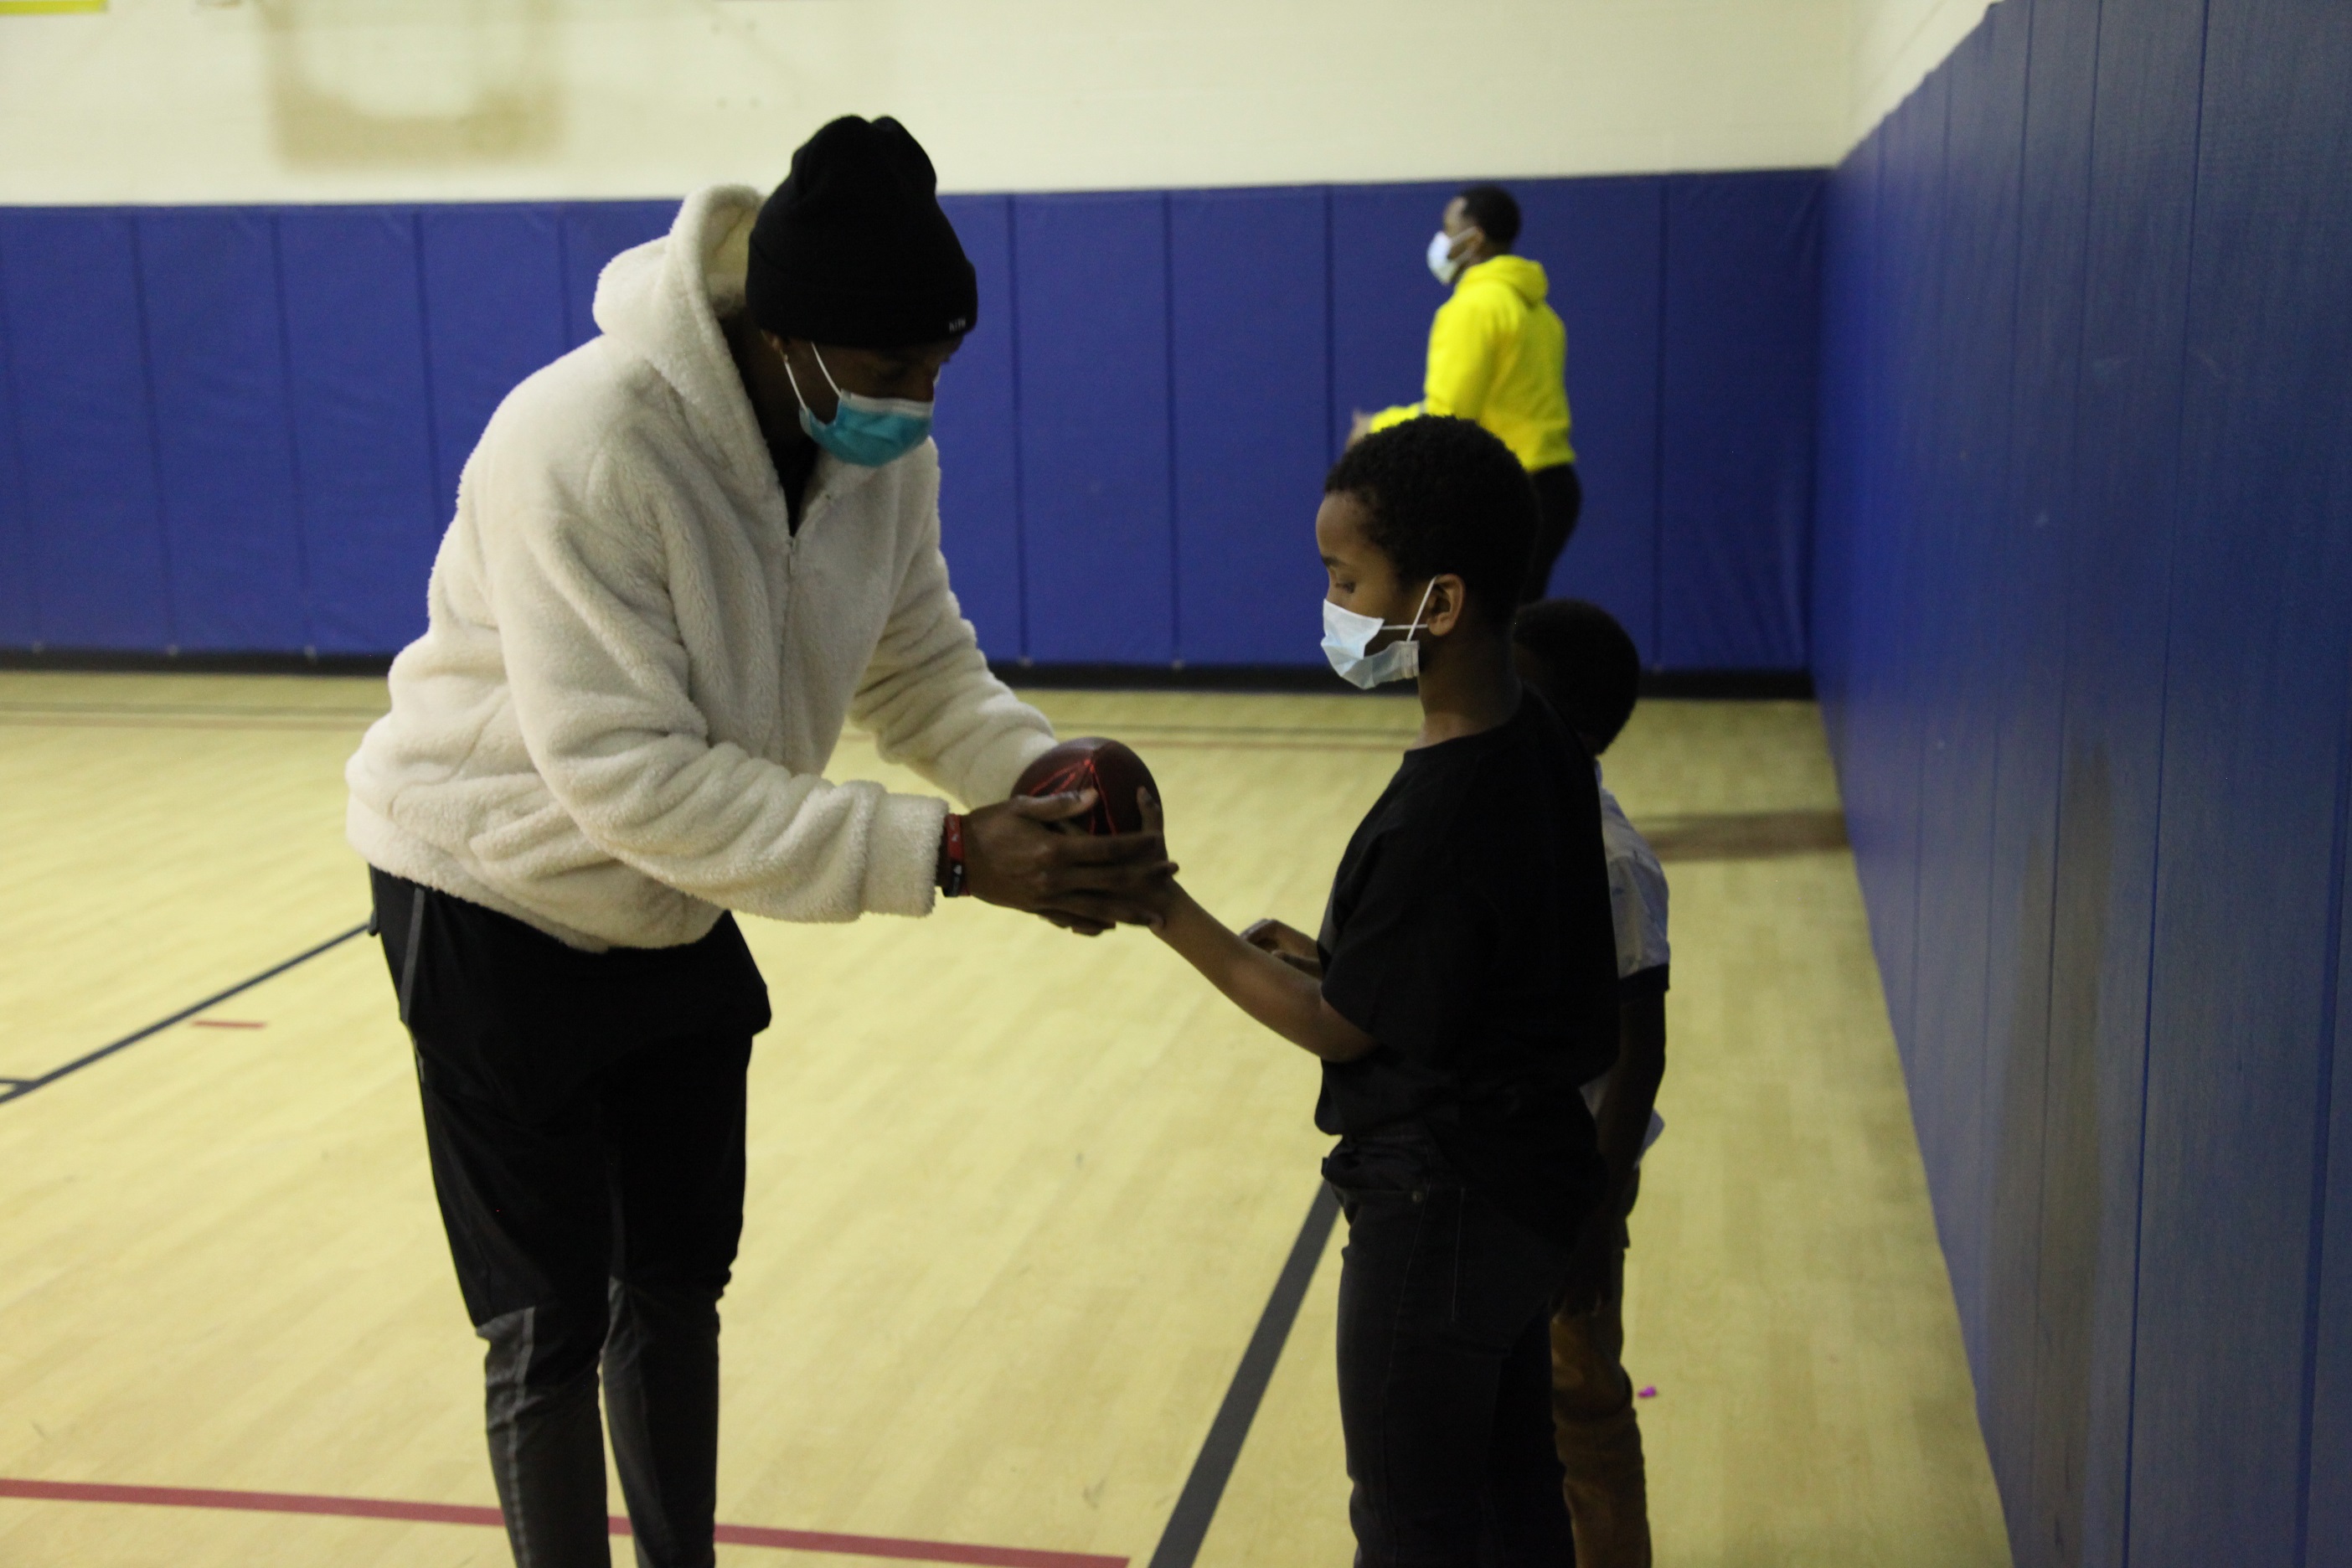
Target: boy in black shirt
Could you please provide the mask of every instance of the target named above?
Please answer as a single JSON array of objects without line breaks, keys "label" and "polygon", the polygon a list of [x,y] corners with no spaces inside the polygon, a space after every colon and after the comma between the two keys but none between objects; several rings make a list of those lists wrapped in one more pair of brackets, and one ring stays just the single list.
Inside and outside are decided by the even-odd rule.
[{"label": "boy in black shirt", "polygon": [[1339,1305],[1339,1384],[1360,1564],[1567,1564],[1573,1553],[1551,1436],[1548,1323],[1579,1233],[1604,1180],[1580,1084],[1609,1068],[1617,1046],[1614,941],[1591,758],[1514,672],[1509,623],[1535,527],[1536,502],[1521,468],[1499,440],[1466,421],[1423,416],[1365,438],[1331,470],[1315,529],[1330,580],[1324,644],[1336,669],[1361,686],[1418,675],[1423,726],[1387,790],[1358,829],[1341,862],[1319,942],[1270,920],[1236,937],[1173,884],[1164,896],[1159,934],[1246,1012],[1326,1063],[1317,1124],[1341,1140],[1323,1165],[1350,1222]]}]

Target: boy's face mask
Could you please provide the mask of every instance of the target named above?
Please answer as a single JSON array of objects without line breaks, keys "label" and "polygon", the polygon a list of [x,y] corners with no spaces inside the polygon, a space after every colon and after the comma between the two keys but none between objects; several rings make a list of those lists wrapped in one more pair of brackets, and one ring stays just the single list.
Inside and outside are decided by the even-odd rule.
[{"label": "boy's face mask", "polygon": [[787,357],[779,353],[800,405],[800,426],[819,447],[843,461],[863,467],[880,468],[920,445],[930,434],[934,405],[927,401],[879,398],[843,391],[831,376],[819,351],[812,344],[812,354],[837,399],[836,412],[831,422],[817,422],[802,394]]},{"label": "boy's face mask", "polygon": [[[1333,671],[1360,689],[1369,689],[1386,683],[1416,678],[1419,672],[1418,642],[1413,639],[1434,587],[1433,578],[1424,591],[1411,625],[1398,626],[1382,622],[1380,617],[1350,611],[1327,599],[1323,603],[1323,648]],[[1387,628],[1405,632],[1404,638],[1375,653],[1367,651],[1372,639]]]}]

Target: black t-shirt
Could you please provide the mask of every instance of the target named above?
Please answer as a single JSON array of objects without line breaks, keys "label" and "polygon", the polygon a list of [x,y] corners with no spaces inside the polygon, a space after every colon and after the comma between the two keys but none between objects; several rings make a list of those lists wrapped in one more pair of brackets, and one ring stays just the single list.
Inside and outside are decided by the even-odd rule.
[{"label": "black t-shirt", "polygon": [[1617,1048],[1618,989],[1612,919],[1593,765],[1581,745],[1531,691],[1510,720],[1488,731],[1412,751],[1350,841],[1337,875],[1322,937],[1323,994],[1333,1008],[1379,1042],[1364,1058],[1324,1067],[1318,1127],[1343,1137],[1425,1129],[1465,1182],[1538,1230],[1569,1239],[1602,1182],[1593,1127],[1578,1086],[1610,1068]]}]

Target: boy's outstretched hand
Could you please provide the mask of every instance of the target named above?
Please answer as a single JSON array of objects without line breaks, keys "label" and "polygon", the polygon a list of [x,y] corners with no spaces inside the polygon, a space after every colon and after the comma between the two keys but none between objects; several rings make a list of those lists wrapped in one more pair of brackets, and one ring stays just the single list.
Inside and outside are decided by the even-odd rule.
[{"label": "boy's outstretched hand", "polygon": [[1318,945],[1314,939],[1277,920],[1268,918],[1256,921],[1242,931],[1242,939],[1254,947],[1272,954],[1300,972],[1319,980],[1323,974]]},{"label": "boy's outstretched hand", "polygon": [[[1151,909],[1153,918],[1148,922],[1154,931],[1162,931],[1166,920],[1181,894],[1173,875],[1175,868],[1171,861],[1169,874],[1138,897]],[[1163,808],[1154,792],[1148,788],[1138,788],[1137,800],[1143,826],[1142,831],[1161,847],[1161,854],[1166,854]]]},{"label": "boy's outstretched hand", "polygon": [[1115,923],[1154,924],[1164,909],[1174,870],[1156,826],[1142,833],[1099,837],[1056,831],[1057,824],[1086,815],[1096,803],[1093,790],[1041,797],[1019,797],[974,810],[963,819],[970,892],[982,901],[1037,913],[1066,928],[1093,935]]}]

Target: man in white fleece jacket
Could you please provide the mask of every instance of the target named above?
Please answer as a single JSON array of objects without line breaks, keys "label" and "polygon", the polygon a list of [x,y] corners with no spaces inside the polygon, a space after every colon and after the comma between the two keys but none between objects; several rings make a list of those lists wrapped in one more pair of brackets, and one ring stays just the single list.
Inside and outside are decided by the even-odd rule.
[{"label": "man in white fleece jacket", "polygon": [[[468,462],[429,586],[429,627],[392,666],[392,707],[349,763],[349,837],[372,866],[378,928],[416,1054],[434,1179],[467,1310],[487,1343],[488,1426],[496,1481],[517,1562],[544,1568],[608,1562],[598,1370],[640,1564],[712,1563],[718,1400],[718,1308],[742,1225],[744,1078],[752,1037],[770,1021],[764,985],[729,910],[806,921],[929,912],[936,896],[968,892],[1089,933],[1149,916],[1139,895],[1168,871],[1158,837],[1067,837],[1049,826],[1091,800],[1005,801],[1017,774],[1054,742],[1048,722],[992,677],[950,592],[940,545],[938,456],[927,435],[936,375],[976,318],[974,275],[937,202],[930,161],[896,121],[836,120],[799,150],[775,195],[717,186],[688,198],[667,237],[615,258],[598,284],[595,340],[530,377],[502,403]],[[822,776],[845,721],[975,809]]]}]

